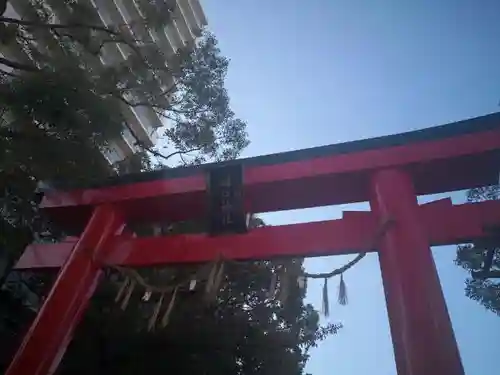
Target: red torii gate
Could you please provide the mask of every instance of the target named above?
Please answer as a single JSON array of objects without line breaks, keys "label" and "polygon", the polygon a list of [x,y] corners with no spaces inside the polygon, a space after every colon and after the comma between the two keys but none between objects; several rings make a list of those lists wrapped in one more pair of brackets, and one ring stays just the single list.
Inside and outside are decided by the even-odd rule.
[{"label": "red torii gate", "polygon": [[[500,158],[500,113],[408,133],[198,167],[180,168],[117,178],[97,187],[80,190],[47,192],[41,206],[64,230],[82,233],[77,241],[48,245],[35,244],[28,247],[16,267],[22,269],[61,267],[55,283],[7,371],[7,375],[47,375],[55,370],[96,287],[104,265],[144,266],[173,263],[207,262],[219,255],[229,259],[258,259],[285,256],[304,257],[378,251],[379,255],[398,374],[403,375],[463,375],[463,368],[431,252],[430,246],[468,242],[489,237],[489,228],[500,225],[500,202],[493,201],[453,206],[449,199],[419,206],[415,196],[451,191],[497,183]],[[242,166],[244,195],[243,204],[245,212],[255,213],[366,201],[370,201],[372,212],[345,212],[342,219],[311,223],[260,228],[245,234],[209,235],[178,235],[137,239],[125,228],[126,224],[147,221],[175,221],[202,218],[208,210],[206,171],[215,168]],[[381,222],[390,218],[394,224],[385,232],[379,249],[370,248],[371,241]]]}]

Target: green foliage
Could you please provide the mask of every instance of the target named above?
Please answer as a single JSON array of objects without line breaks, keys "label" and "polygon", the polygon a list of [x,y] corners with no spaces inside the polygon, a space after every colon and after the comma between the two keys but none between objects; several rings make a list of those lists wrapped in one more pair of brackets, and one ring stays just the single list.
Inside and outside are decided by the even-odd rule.
[{"label": "green foliage", "polygon": [[154,29],[159,29],[163,27],[172,20],[174,13],[176,9],[176,0],[142,0],[137,2],[140,10],[145,16],[145,25]]},{"label": "green foliage", "polygon": [[[165,134],[177,148],[183,150],[199,148],[205,154],[216,160],[225,160],[234,158],[238,156],[238,150],[245,148],[248,144],[245,131],[246,123],[234,117],[234,113],[229,108],[229,98],[225,89],[222,84],[225,78],[229,61],[220,55],[220,51],[217,45],[217,41],[213,35],[207,34],[190,54],[184,56],[178,61],[180,69],[174,76],[178,79],[177,90],[170,98],[171,117],[179,126],[168,129]],[[204,161],[203,156],[198,162]]]},{"label": "green foliage", "polygon": [[[0,16],[0,42],[3,47],[19,47],[23,58],[0,57],[0,219],[0,250],[11,265],[30,241],[52,241],[62,236],[38,211],[35,191],[40,181],[64,181],[66,186],[81,186],[115,173],[127,173],[159,168],[159,161],[171,163],[171,156],[179,156],[183,164],[235,158],[248,144],[246,124],[232,112],[224,82],[229,62],[220,52],[215,36],[205,32],[193,46],[167,54],[152,41],[145,28],[159,30],[169,24],[179,11],[174,0],[135,0],[145,18],[130,21],[128,25],[103,25],[88,1],[72,0],[29,0],[21,21]],[[108,272],[76,334],[59,374],[130,374],[178,372],[193,374],[266,374],[275,373],[302,374],[309,349],[339,329],[338,325],[319,326],[319,315],[311,306],[303,304],[304,291],[292,286],[287,304],[269,300],[267,294],[272,272],[284,266],[276,261],[228,265],[222,288],[214,303],[205,304],[199,292],[182,292],[175,307],[170,324],[163,330],[148,333],[144,328],[155,301],[143,301],[143,293],[135,292],[125,312],[113,304],[118,287],[115,272]],[[26,312],[25,304],[36,310],[54,275],[17,273],[1,291],[0,347],[11,347],[0,356],[1,367],[5,367],[33,314]],[[126,120],[121,109],[128,106],[156,114],[163,125],[163,142],[169,151],[167,156],[149,147],[135,135],[140,151],[111,168],[102,156],[110,141],[119,137]],[[186,272],[181,266],[170,270],[140,270],[151,281],[166,283]],[[199,232],[198,224],[184,223],[168,230]],[[252,217],[253,226],[264,225],[260,219]],[[295,268],[302,268],[302,262],[295,261]],[[112,59],[118,53],[125,55],[118,59]]]},{"label": "green foliage", "polygon": [[[31,6],[24,10],[26,17],[21,21],[0,17],[0,25],[11,30],[9,35],[15,34],[17,44],[25,54],[25,62],[2,59],[2,63],[14,69],[1,71],[7,77],[15,76],[14,80],[4,80],[4,95],[18,101],[22,92],[11,85],[27,85],[32,90],[27,98],[41,96],[45,99],[18,104],[27,107],[40,123],[48,121],[70,124],[71,130],[79,124],[97,139],[99,147],[105,147],[107,140],[118,137],[125,119],[119,110],[120,106],[126,105],[138,110],[143,109],[156,115],[164,127],[164,140],[168,149],[190,154],[189,163],[198,163],[209,159],[222,160],[236,157],[248,144],[245,122],[235,117],[229,106],[229,99],[224,84],[229,60],[222,56],[215,37],[207,32],[193,45],[169,54],[162,50],[150,37],[149,33],[138,30],[132,34],[127,26],[101,25],[97,12],[84,1],[31,0]],[[144,28],[152,23],[158,27],[167,25],[175,11],[175,1],[141,1],[136,2],[147,18],[129,21],[130,28]],[[62,21],[58,24],[52,23],[55,14]],[[144,141],[137,139],[138,144],[147,149]]]},{"label": "green foliage", "polygon": [[[500,280],[495,278],[480,278],[469,277],[465,283],[465,292],[466,296],[480,303],[487,309],[499,315],[500,315]],[[456,264],[473,273],[480,274],[482,271],[484,262],[489,251],[493,250],[493,258],[491,271],[500,270],[500,248],[492,247],[486,247],[479,244],[467,244],[458,246],[456,258]],[[499,186],[492,186],[472,189],[468,193],[468,201],[474,202],[497,199],[500,191]]]},{"label": "green foliage", "polygon": [[[248,143],[245,123],[235,117],[229,106],[229,100],[224,84],[228,63],[217,47],[217,41],[211,34],[205,34],[192,50],[180,50],[168,56],[150,40],[134,38],[124,25],[102,25],[96,11],[84,1],[30,0],[30,6],[24,7],[22,21],[0,17],[0,24],[15,41],[24,54],[24,60],[2,59],[4,66],[0,71],[0,176],[1,200],[4,205],[1,218],[7,221],[4,226],[12,229],[12,235],[37,217],[36,206],[32,203],[33,193],[38,180],[64,181],[67,186],[81,186],[114,173],[125,173],[158,168],[158,162],[172,161],[159,152],[148,147],[136,135],[136,143],[144,149],[110,169],[102,154],[102,150],[107,148],[110,140],[119,138],[126,120],[121,109],[127,105],[137,108],[142,107],[161,118],[164,126],[164,139],[161,143],[167,146],[171,155],[190,154],[186,163],[197,163],[209,159],[217,160],[236,157]],[[150,21],[159,27],[171,21],[172,12],[161,12],[176,2],[140,0],[139,4],[147,18],[129,21],[131,27],[146,26]],[[26,242],[6,239],[2,242],[20,243],[15,246],[7,246],[12,254],[19,254]],[[117,60],[109,59],[113,52],[118,53],[124,52],[126,57]],[[108,61],[104,65],[100,57]],[[26,241],[31,236],[22,236]]]},{"label": "green foliage", "polygon": [[[340,326],[333,324],[319,328],[319,316],[312,306],[303,304],[304,292],[295,285],[289,292],[287,302],[282,305],[277,301],[268,299],[268,289],[271,277],[271,269],[280,269],[281,263],[257,262],[245,264],[228,264],[225,270],[225,277],[215,303],[207,303],[204,296],[204,285],[198,284],[195,291],[182,291],[176,300],[169,324],[164,328],[157,327],[155,331],[149,333],[146,328],[149,319],[160,296],[154,294],[148,302],[143,300],[144,290],[135,291],[125,312],[112,302],[117,290],[117,284],[113,285],[112,276],[100,288],[64,359],[60,374],[138,374],[146,372],[163,373],[174,371],[193,374],[268,374],[280,372],[299,375],[303,373],[309,349],[328,336],[337,332]],[[157,283],[188,273],[187,269],[177,268],[143,271],[144,275]],[[88,345],[97,341],[100,345]],[[301,268],[301,261],[296,265]]]}]

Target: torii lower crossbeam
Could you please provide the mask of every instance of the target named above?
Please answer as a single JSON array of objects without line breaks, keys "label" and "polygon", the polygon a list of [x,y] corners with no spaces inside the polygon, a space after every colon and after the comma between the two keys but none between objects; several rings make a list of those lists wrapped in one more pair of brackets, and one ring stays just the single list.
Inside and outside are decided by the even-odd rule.
[{"label": "torii lower crossbeam", "polygon": [[[103,264],[131,267],[145,267],[166,264],[177,264],[210,262],[218,256],[228,259],[243,260],[256,260],[277,257],[329,256],[362,252],[381,251],[372,247],[373,238],[380,226],[373,212],[348,211],[343,213],[342,219],[308,223],[257,228],[245,235],[229,235],[221,237],[212,237],[205,234],[134,238],[127,235],[116,236],[109,239],[107,254],[100,259]],[[418,214],[430,246],[438,246],[477,241],[491,234],[487,229],[500,223],[500,201],[488,201],[458,205],[454,206],[449,198],[419,206]],[[33,244],[28,247],[16,265],[16,270],[58,268],[65,263],[78,240],[70,238],[63,242],[52,244]]]},{"label": "torii lower crossbeam", "polygon": [[[204,169],[213,167],[174,169],[161,174],[153,173],[111,182],[105,186],[82,190],[50,192],[41,205],[64,230],[84,232],[76,241],[48,246],[35,245],[28,247],[17,268],[62,267],[57,280],[7,372],[7,375],[47,375],[56,368],[99,278],[101,267],[110,264],[145,266],[156,264],[194,262],[211,260],[219,253],[228,258],[246,259],[269,258],[276,256],[313,256],[377,250],[379,254],[398,375],[464,375],[463,368],[430,249],[430,245],[451,244],[488,237],[487,227],[500,225],[498,202],[453,206],[449,199],[418,207],[417,194],[433,193],[497,183],[500,142],[500,113],[479,118],[417,132],[234,162],[244,167],[244,204],[249,213],[364,201],[370,201],[372,211],[368,213],[347,213],[341,220],[261,229],[244,234],[209,238],[203,235],[135,239],[120,233],[125,223],[162,219],[171,221],[202,217],[206,211]],[[393,222],[375,250],[370,240],[380,224],[389,220]]]}]

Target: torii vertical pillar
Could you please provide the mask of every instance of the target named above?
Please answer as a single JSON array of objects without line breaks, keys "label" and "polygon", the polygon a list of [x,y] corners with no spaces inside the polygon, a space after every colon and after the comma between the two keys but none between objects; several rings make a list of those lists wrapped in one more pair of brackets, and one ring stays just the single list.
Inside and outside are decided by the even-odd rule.
[{"label": "torii vertical pillar", "polygon": [[6,373],[8,375],[41,375],[52,374],[56,369],[72,337],[75,327],[82,316],[102,274],[100,260],[105,254],[107,249],[106,244],[110,237],[123,231],[124,227],[123,219],[114,208],[108,205],[96,207],[85,229],[59,273],[52,289],[23,341]]},{"label": "torii vertical pillar", "polygon": [[403,375],[463,375],[464,371],[435,265],[429,244],[419,218],[417,201],[410,176],[403,171],[397,170],[382,170],[375,174],[372,181],[372,210],[381,218],[390,218],[394,220],[394,225],[388,231],[382,242],[379,252],[380,262],[398,374]]}]

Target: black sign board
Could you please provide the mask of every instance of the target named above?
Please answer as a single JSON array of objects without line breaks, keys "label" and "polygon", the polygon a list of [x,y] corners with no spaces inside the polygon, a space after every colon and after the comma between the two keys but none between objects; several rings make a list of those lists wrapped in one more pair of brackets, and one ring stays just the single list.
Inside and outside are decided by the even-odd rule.
[{"label": "black sign board", "polygon": [[244,233],[248,230],[243,198],[243,170],[241,165],[228,166],[213,168],[208,171],[207,187],[209,202],[209,214],[208,221],[209,233],[212,235],[218,235],[232,233]]}]

